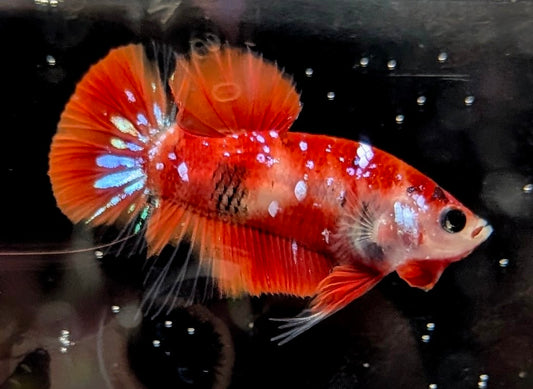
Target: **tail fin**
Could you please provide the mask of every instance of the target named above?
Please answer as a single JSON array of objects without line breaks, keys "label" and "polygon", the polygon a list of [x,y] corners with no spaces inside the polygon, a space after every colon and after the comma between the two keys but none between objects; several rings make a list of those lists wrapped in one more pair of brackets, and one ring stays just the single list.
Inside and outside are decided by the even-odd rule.
[{"label": "tail fin", "polygon": [[182,56],[177,59],[176,70],[170,83],[176,101],[179,107],[178,124],[187,131],[206,136],[223,136],[246,131],[274,131],[282,133],[288,130],[300,112],[299,96],[294,87],[292,80],[273,64],[266,61],[251,52],[229,47],[221,46],[217,40],[206,41],[196,40],[192,41],[192,51],[189,59]]},{"label": "tail fin", "polygon": [[49,160],[50,165],[49,174],[58,207],[74,222],[85,221],[93,225],[110,224],[120,219],[130,221],[142,211],[147,200],[145,165],[152,142],[169,124],[165,91],[160,79],[157,66],[149,62],[141,45],[129,45],[111,51],[105,58],[92,67],[78,84],[60,119],[57,132],[53,139]]}]

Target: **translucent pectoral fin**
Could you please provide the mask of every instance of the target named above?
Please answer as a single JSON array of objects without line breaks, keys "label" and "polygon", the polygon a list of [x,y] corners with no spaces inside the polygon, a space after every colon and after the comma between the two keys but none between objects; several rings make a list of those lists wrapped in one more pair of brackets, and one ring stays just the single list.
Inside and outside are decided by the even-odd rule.
[{"label": "translucent pectoral fin", "polygon": [[374,269],[359,265],[344,265],[335,267],[331,273],[319,284],[317,293],[313,299],[310,308],[304,311],[295,318],[273,319],[272,320],[284,323],[279,328],[286,331],[271,339],[281,345],[287,343],[322,320],[346,306],[351,302],[364,294],[379,282],[384,276],[384,274]]}]

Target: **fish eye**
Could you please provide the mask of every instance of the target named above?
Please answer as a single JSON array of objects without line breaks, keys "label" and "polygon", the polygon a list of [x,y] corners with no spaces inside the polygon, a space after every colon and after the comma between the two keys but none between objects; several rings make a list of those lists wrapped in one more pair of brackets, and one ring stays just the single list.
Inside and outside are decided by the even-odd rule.
[{"label": "fish eye", "polygon": [[441,220],[440,220],[442,228],[446,231],[450,233],[455,233],[459,232],[465,228],[466,222],[466,216],[461,210],[457,209],[446,209],[441,215]]}]

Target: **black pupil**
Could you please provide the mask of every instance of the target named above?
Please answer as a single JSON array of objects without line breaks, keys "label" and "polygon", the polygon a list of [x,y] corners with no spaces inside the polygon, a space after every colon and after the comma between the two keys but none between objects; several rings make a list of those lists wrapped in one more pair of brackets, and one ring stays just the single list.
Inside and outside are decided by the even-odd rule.
[{"label": "black pupil", "polygon": [[443,229],[450,233],[456,233],[462,231],[466,224],[466,217],[464,213],[460,210],[456,209],[445,211],[442,217],[441,222]]}]

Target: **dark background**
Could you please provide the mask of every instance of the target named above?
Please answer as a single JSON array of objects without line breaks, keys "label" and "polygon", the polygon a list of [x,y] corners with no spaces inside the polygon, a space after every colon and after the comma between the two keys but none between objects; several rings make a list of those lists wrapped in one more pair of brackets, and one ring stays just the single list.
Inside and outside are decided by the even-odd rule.
[{"label": "dark background", "polygon": [[[13,378],[34,388],[181,388],[214,387],[251,388],[533,388],[533,195],[526,185],[533,184],[533,2],[521,1],[238,1],[34,1],[0,3],[0,145],[0,179],[2,214],[0,237],[0,388],[14,388]],[[229,301],[215,299],[190,309],[179,309],[153,320],[134,315],[145,291],[142,283],[146,270],[142,254],[127,256],[115,249],[106,251],[103,259],[87,248],[95,245],[92,232],[71,225],[55,206],[47,174],[47,153],[62,109],[82,75],[111,48],[132,42],[163,42],[184,51],[190,38],[209,30],[237,45],[248,44],[293,75],[305,107],[292,130],[362,139],[401,158],[429,176],[494,225],[493,236],[465,260],[448,268],[435,288],[428,294],[411,288],[392,274],[366,295],[284,347],[279,347],[268,340],[279,331],[268,318],[297,314],[306,302],[285,297],[267,297]],[[78,253],[50,255],[50,251],[83,249]],[[29,370],[16,366],[25,357]],[[391,71],[386,64],[394,58],[397,66]],[[416,102],[420,96],[427,98],[422,106]],[[304,70],[314,69],[310,78]]]}]

